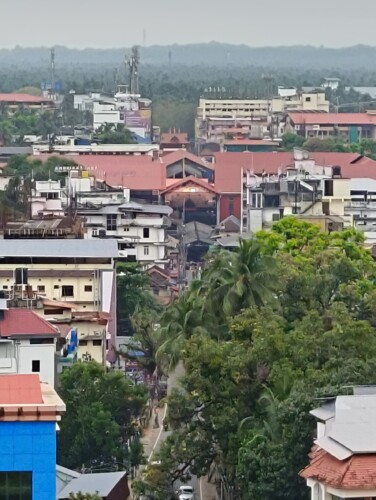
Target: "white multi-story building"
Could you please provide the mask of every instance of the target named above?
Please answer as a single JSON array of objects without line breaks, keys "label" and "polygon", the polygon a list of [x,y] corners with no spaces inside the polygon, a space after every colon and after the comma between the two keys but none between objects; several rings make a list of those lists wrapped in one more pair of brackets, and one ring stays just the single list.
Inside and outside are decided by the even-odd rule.
[{"label": "white multi-story building", "polygon": [[92,112],[93,116],[93,125],[95,131],[103,125],[110,124],[114,125],[121,124],[134,133],[139,142],[151,142],[152,137],[151,108],[152,101],[146,98],[142,98],[140,94],[133,94],[129,92],[127,85],[119,85],[116,94],[112,97],[103,96],[99,93],[83,94],[74,95],[74,105],[75,109]]},{"label": "white multi-story building", "polygon": [[0,375],[5,374],[39,374],[40,380],[50,384],[53,388],[55,383],[56,363],[56,345],[57,339],[61,336],[59,330],[51,324],[44,320],[33,311],[28,309],[8,309],[7,303],[6,299],[0,298]]},{"label": "white multi-story building", "polygon": [[63,190],[60,181],[55,181],[49,180],[47,181],[35,181],[31,196],[29,200],[31,207],[31,214],[32,218],[46,215],[56,217],[60,217],[64,216],[64,211],[62,205],[62,196]]},{"label": "white multi-story building", "polygon": [[[258,176],[249,170],[244,170],[242,177],[242,210],[241,231],[246,233],[258,231],[266,227],[270,227],[272,223],[288,215],[295,215],[306,218],[318,223],[328,230],[336,230],[344,226],[352,226],[352,215],[346,208],[351,199],[351,179],[342,179],[340,167],[333,167],[316,165],[315,161],[310,159],[308,153],[298,150],[295,154],[294,164],[275,175],[264,175]],[[319,218],[327,218],[331,218],[328,224],[321,223]]]},{"label": "white multi-story building", "polygon": [[141,204],[129,201],[124,203],[114,203],[103,206],[90,204],[81,204],[76,210],[78,215],[86,219],[87,232],[86,237],[90,239],[95,238],[113,238],[117,240],[119,249],[119,258],[129,261],[136,261],[148,267],[155,264],[162,266],[168,264],[167,247],[167,229],[170,223],[169,217],[172,213],[172,208],[162,205]]}]

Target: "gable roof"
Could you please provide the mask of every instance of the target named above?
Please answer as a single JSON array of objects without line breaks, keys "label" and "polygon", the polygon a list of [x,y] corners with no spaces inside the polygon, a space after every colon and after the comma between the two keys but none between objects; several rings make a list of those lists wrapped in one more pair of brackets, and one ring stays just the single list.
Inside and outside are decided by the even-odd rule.
[{"label": "gable roof", "polygon": [[4,317],[0,321],[0,336],[3,337],[26,336],[52,336],[56,337],[60,336],[59,331],[51,324],[42,318],[33,311],[29,309],[11,309],[4,311]]},{"label": "gable roof", "polygon": [[195,184],[213,193],[217,193],[216,189],[210,184],[206,181],[195,177],[193,176],[190,176],[176,180],[177,181],[172,184],[170,184],[165,190],[160,193],[162,194],[166,194],[167,192],[174,191],[177,187],[185,185],[190,183]]},{"label": "gable roof", "polygon": [[201,158],[185,150],[178,150],[180,151],[175,151],[167,154],[163,157],[163,161],[166,166],[167,167],[173,164],[181,161],[185,159],[202,167],[208,169],[213,169],[212,165],[208,163]]},{"label": "gable roof", "polygon": [[171,143],[172,144],[174,143],[181,144],[189,143],[188,134],[184,132],[179,132],[175,133],[173,132],[170,132],[166,133],[162,133],[161,136],[160,143],[163,144],[167,144]]},{"label": "gable roof", "polygon": [[205,243],[209,245],[213,245],[214,241],[210,238],[213,233],[213,228],[210,226],[200,222],[193,221],[186,224],[185,226],[184,239],[184,244],[188,245],[195,242],[200,242]]},{"label": "gable roof", "polygon": [[107,497],[119,482],[126,476],[127,472],[124,471],[120,472],[100,473],[86,474],[82,474],[78,477],[72,480],[57,496],[58,499],[68,499],[70,494],[84,493],[93,494],[97,493],[101,497]]},{"label": "gable roof", "polygon": [[307,125],[312,125],[316,124],[321,125],[376,125],[376,114],[364,113],[326,113],[295,112],[291,113],[288,113],[289,118],[294,124]]},{"label": "gable roof", "polygon": [[9,405],[18,404],[22,405],[31,404],[44,404],[41,388],[39,377],[37,374],[30,374],[28,375],[22,374],[20,375],[0,375],[0,405]]}]

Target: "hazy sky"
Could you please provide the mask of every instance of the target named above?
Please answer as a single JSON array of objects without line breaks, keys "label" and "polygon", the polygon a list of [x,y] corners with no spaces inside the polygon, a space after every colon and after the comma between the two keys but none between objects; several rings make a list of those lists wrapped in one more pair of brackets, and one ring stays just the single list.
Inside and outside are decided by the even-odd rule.
[{"label": "hazy sky", "polygon": [[0,47],[65,45],[72,47],[122,47],[143,43],[143,29],[146,34],[146,45],[216,41],[247,44],[253,46],[307,44],[337,47],[359,44],[376,45],[375,17],[376,13],[376,0],[270,0],[77,0],[0,0]]}]

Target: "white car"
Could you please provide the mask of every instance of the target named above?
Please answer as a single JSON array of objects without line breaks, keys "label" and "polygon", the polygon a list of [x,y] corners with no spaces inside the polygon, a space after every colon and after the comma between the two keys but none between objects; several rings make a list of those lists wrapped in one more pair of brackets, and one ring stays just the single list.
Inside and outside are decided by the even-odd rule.
[{"label": "white car", "polygon": [[192,486],[184,485],[182,486],[180,486],[177,492],[178,499],[181,500],[194,500],[194,491]]}]

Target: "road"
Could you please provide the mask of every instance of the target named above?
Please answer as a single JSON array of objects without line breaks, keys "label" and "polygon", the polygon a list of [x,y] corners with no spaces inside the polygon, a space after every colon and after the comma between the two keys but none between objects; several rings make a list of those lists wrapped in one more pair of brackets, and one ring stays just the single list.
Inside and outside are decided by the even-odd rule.
[{"label": "road", "polygon": [[[159,420],[161,425],[158,435],[152,450],[148,457],[148,463],[152,462],[154,457],[157,453],[161,445],[167,438],[171,433],[171,431],[164,431],[163,428],[162,423],[167,411],[167,404],[163,410],[162,414]],[[181,362],[170,375],[168,380],[167,391],[168,396],[173,388],[179,387],[179,380],[184,374],[184,368]],[[195,493],[195,500],[202,500],[201,483],[200,479],[195,476],[193,476],[189,483],[194,489]],[[174,490],[177,490],[183,483],[177,481],[174,485]]]}]

